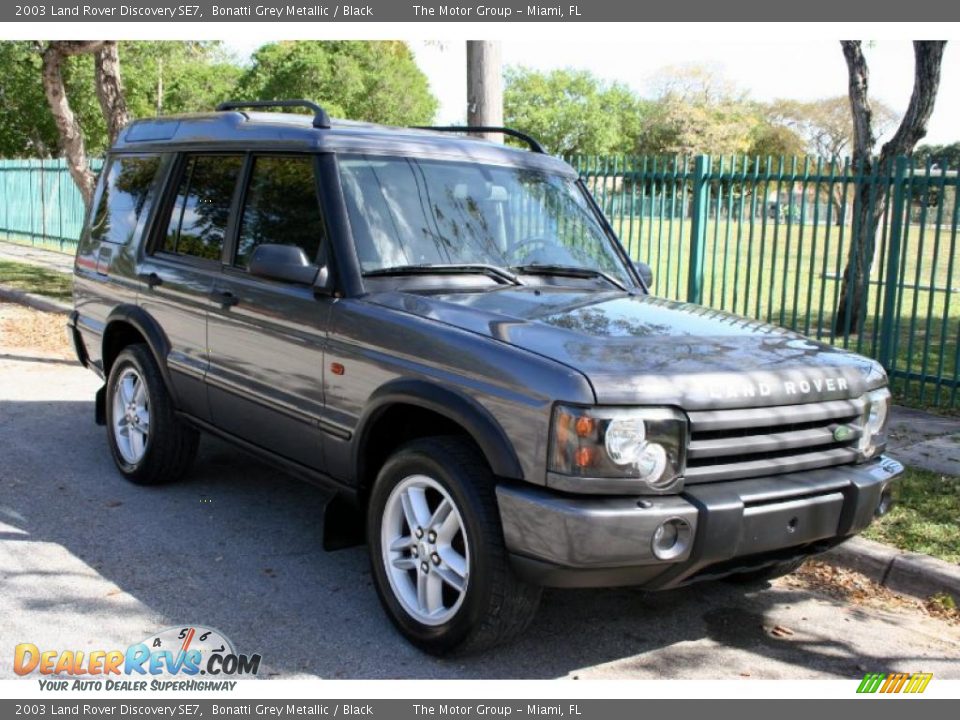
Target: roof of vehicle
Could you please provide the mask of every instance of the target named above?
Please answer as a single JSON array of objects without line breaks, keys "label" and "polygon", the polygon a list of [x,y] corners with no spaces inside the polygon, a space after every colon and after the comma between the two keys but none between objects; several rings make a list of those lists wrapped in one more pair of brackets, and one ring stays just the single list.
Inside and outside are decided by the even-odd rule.
[{"label": "roof of vehicle", "polygon": [[244,110],[228,110],[215,112],[166,116],[135,121],[124,127],[112,151],[127,152],[163,149],[168,150],[229,149],[316,152],[329,151],[425,157],[524,167],[575,176],[575,171],[564,162],[552,156],[462,135],[423,129],[395,127],[345,120],[331,120],[328,127],[316,127],[311,116],[299,113],[259,112]]}]

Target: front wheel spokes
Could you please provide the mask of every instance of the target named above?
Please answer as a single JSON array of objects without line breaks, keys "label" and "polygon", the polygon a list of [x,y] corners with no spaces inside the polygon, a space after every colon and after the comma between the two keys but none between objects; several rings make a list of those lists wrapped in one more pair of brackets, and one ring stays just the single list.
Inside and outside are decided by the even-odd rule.
[{"label": "front wheel spokes", "polygon": [[385,502],[381,524],[381,556],[394,596],[414,619],[424,624],[436,626],[449,621],[463,605],[469,586],[469,551],[463,519],[449,490],[428,475],[409,475],[399,482]]},{"label": "front wheel spokes", "polygon": [[440,575],[435,572],[418,572],[417,581],[417,599],[420,610],[428,616],[434,616],[440,611],[444,609],[442,589],[442,581]]}]

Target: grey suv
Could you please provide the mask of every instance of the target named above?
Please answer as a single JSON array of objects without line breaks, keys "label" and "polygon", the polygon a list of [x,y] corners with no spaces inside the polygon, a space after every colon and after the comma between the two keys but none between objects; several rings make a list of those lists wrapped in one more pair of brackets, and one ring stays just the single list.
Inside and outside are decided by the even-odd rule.
[{"label": "grey suv", "polygon": [[[226,103],[213,113],[137,121],[127,127],[106,160],[76,258],[75,307],[69,326],[79,359],[106,381],[94,404],[119,472],[135,484],[160,484],[182,476],[196,453],[200,431],[214,434],[332,491],[323,524],[327,548],[367,542],[378,594],[390,618],[408,639],[431,654],[476,650],[517,635],[532,621],[542,586],[577,587],[634,584],[657,590],[724,576],[754,581],[790,572],[804,558],[844,541],[885,511],[901,464],[883,455],[889,398],[884,370],[873,361],[768,325],[649,294],[649,268],[633,263],[575,172],[520,132],[498,129],[527,143],[529,151],[467,138],[448,129],[401,129],[329,120],[323,109],[304,100],[275,103]],[[312,115],[256,111],[276,105],[307,107]]]}]

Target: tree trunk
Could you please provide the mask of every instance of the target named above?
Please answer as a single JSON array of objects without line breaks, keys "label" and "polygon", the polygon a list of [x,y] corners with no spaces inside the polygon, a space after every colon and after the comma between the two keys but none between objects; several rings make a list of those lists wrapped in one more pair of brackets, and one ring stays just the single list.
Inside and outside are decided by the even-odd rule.
[{"label": "tree trunk", "polygon": [[[859,41],[841,41],[842,48],[848,69],[849,85],[848,89],[854,128],[853,168],[862,178],[856,189],[854,197],[854,215],[851,239],[834,321],[834,335],[859,334],[863,328],[863,311],[867,296],[869,276],[873,260],[877,232],[885,210],[886,193],[880,191],[880,177],[890,177],[895,156],[911,154],[915,146],[926,134],[927,124],[932,113],[939,86],[944,41],[914,41],[915,76],[912,94],[907,110],[893,138],[883,145],[878,159],[874,160],[873,153],[876,142],[872,126],[872,110],[868,96],[869,70]],[[879,172],[874,175],[874,161]]]},{"label": "tree trunk", "polygon": [[106,42],[94,53],[97,97],[107,126],[109,144],[113,145],[122,129],[127,123],[129,119],[121,81],[119,56],[116,42]]},{"label": "tree trunk", "polygon": [[[498,127],[503,125],[503,103],[501,77],[501,56],[499,43],[488,41],[467,41],[467,87],[468,101],[467,124],[473,126],[494,126]],[[495,142],[503,142],[503,136],[499,133],[481,133],[482,137]]]},{"label": "tree trunk", "polygon": [[94,176],[89,167],[82,130],[68,100],[62,74],[62,65],[65,55],[60,47],[60,43],[51,42],[43,52],[43,60],[42,75],[44,90],[60,136],[62,152],[67,161],[70,174],[88,206],[92,199],[94,183]]},{"label": "tree trunk", "polygon": [[116,41],[51,41],[43,51],[42,79],[46,97],[55,121],[61,141],[61,151],[67,161],[69,171],[87,204],[91,203],[96,178],[90,168],[85,146],[84,136],[78,120],[70,105],[63,79],[62,66],[65,58],[69,56],[94,53],[96,92],[106,123],[111,144],[115,141],[120,130],[129,119],[122,88],[119,59]]},{"label": "tree trunk", "polygon": [[844,213],[845,207],[843,200],[844,194],[844,187],[842,183],[837,183],[830,195],[830,200],[834,208],[833,219],[833,225],[840,227],[845,221]]},{"label": "tree trunk", "polygon": [[863,330],[865,303],[868,296],[870,274],[877,245],[877,235],[886,207],[886,196],[883,179],[892,176],[892,164],[881,159],[875,163],[872,159],[857,168],[862,179],[856,186],[853,201],[853,215],[850,235],[851,243],[847,258],[847,263],[841,279],[841,288],[834,325],[834,336],[858,334]]}]

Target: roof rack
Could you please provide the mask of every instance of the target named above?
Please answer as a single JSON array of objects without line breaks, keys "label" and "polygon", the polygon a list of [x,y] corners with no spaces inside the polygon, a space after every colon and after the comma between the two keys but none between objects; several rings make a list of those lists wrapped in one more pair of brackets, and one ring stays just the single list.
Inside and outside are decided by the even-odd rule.
[{"label": "roof rack", "polygon": [[303,99],[291,99],[289,100],[263,101],[229,101],[220,103],[216,107],[216,111],[229,111],[247,108],[305,108],[314,112],[313,124],[315,128],[327,129],[331,127],[329,117],[324,109],[316,103]]},{"label": "roof rack", "polygon": [[529,145],[531,151],[542,154],[546,154],[546,152],[541,144],[534,138],[527,134],[509,127],[487,126],[414,126],[414,129],[428,130],[432,131],[445,132],[476,133],[499,133],[517,138],[523,141]]}]

